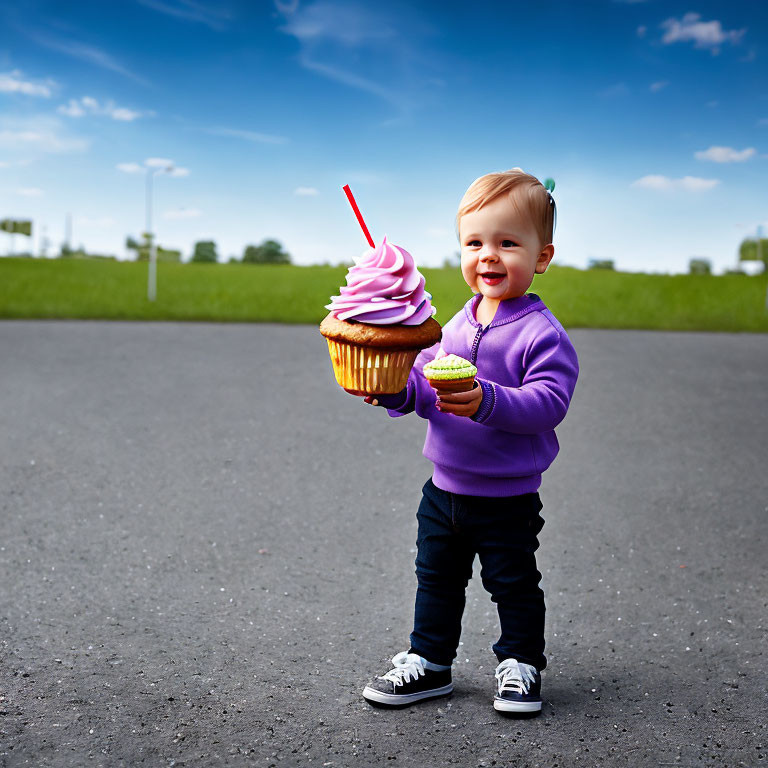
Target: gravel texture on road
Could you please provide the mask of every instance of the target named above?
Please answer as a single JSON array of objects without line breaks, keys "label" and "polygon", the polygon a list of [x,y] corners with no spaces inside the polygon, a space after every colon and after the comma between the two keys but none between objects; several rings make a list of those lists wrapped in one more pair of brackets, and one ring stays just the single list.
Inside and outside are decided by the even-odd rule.
[{"label": "gravel texture on road", "polygon": [[506,719],[492,709],[497,616],[476,572],[470,585],[453,696],[396,712],[369,707],[360,689],[408,644],[414,597],[415,512],[431,466],[421,455],[425,425],[415,414],[397,420],[343,392],[333,378],[325,341],[312,326],[10,321],[0,325],[0,766],[542,766],[758,766],[768,763],[766,534],[768,530],[768,336],[574,330],[570,334],[581,359],[581,376],[570,412],[558,431],[562,451],[541,487],[545,523],[538,558],[547,600],[547,668],[543,676],[543,713],[533,720]]}]

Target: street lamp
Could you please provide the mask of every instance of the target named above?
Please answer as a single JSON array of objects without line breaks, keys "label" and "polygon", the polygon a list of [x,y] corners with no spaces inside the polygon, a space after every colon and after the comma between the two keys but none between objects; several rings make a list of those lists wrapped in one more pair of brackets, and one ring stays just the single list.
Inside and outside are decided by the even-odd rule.
[{"label": "street lamp", "polygon": [[149,263],[147,296],[149,301],[154,301],[156,297],[156,265],[157,259],[156,246],[152,230],[152,188],[154,176],[159,173],[166,173],[176,177],[183,177],[189,175],[189,170],[185,168],[176,166],[170,159],[152,157],[146,159],[143,165],[133,162],[118,163],[117,169],[125,173],[136,174],[146,171],[146,230],[144,234],[149,250]]},{"label": "street lamp", "polygon": [[175,170],[172,163],[157,166],[154,164],[147,164],[146,173],[146,235],[149,246],[149,257],[148,290],[147,297],[149,301],[156,301],[156,246],[154,237],[152,233],[152,183],[155,175],[161,173],[171,173]]}]

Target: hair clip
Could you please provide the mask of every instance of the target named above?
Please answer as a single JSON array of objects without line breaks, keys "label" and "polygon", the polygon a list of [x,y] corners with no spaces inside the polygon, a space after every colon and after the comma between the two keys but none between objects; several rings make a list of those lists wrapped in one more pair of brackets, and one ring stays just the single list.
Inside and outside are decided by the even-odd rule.
[{"label": "hair clip", "polygon": [[545,188],[549,197],[550,203],[553,209],[553,235],[556,227],[557,217],[557,213],[556,204],[554,198],[552,194],[555,188],[555,181],[550,177],[545,179],[543,185]]}]

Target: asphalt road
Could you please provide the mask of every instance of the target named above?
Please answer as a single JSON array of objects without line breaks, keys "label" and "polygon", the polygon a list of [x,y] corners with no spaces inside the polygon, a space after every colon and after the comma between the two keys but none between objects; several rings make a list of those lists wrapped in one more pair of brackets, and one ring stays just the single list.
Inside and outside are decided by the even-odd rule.
[{"label": "asphalt road", "polygon": [[396,420],[342,392],[334,382],[325,342],[311,326],[0,322],[0,766],[205,766],[209,765],[310,766],[760,766],[768,763],[766,534],[768,530],[768,336],[573,330],[583,370],[571,410],[559,433],[562,451],[541,488],[546,523],[538,556],[549,610],[543,715],[533,720],[507,720],[491,709],[497,617],[477,575],[470,586],[453,696],[401,711],[374,710],[360,698],[362,686],[407,644],[414,593],[415,511],[431,465],[420,455],[425,425],[414,415]]}]

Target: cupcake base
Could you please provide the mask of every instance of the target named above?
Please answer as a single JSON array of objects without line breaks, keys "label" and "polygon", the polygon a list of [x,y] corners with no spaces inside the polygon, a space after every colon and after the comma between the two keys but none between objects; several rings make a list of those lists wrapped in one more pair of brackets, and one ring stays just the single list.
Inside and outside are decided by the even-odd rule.
[{"label": "cupcake base", "polygon": [[336,380],[341,387],[356,395],[395,394],[399,392],[405,387],[411,368],[421,349],[392,350],[360,346],[326,337]]},{"label": "cupcake base", "polygon": [[472,377],[459,379],[441,380],[427,378],[428,383],[440,394],[446,393],[454,393],[472,390],[475,383],[475,377]]}]

